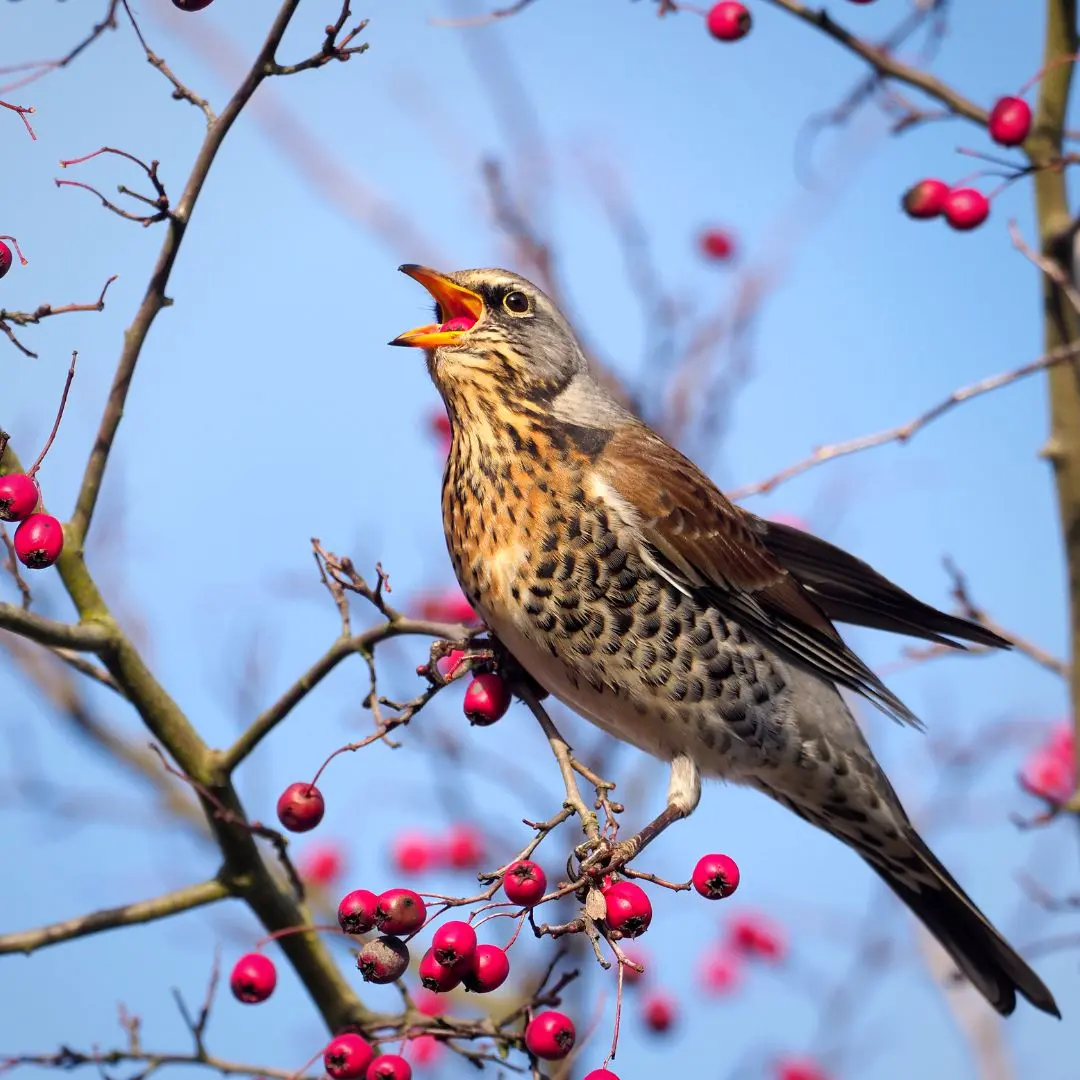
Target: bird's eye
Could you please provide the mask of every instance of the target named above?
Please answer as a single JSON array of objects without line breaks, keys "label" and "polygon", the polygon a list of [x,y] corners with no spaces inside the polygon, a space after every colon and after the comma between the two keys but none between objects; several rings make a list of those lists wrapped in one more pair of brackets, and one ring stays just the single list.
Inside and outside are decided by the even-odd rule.
[{"label": "bird's eye", "polygon": [[512,291],[507,293],[503,300],[503,304],[507,311],[516,314],[522,314],[527,313],[530,309],[530,303],[529,299],[523,292],[517,291]]}]

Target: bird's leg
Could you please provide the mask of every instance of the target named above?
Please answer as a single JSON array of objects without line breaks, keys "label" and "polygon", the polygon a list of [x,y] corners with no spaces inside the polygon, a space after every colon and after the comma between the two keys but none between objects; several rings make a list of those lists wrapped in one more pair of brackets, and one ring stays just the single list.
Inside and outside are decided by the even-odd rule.
[{"label": "bird's leg", "polygon": [[689,816],[700,802],[701,788],[700,770],[693,759],[684,755],[674,757],[671,764],[667,802],[663,811],[631,838],[609,845],[605,844],[582,862],[581,871],[585,873],[602,863],[604,871],[618,870],[640,854],[642,850],[672,824]]}]

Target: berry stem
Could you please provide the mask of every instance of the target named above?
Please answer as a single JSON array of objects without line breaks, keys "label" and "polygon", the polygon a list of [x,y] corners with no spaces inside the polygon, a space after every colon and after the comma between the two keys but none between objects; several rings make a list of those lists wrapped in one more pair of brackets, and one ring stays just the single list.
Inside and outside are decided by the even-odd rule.
[{"label": "berry stem", "polygon": [[20,260],[21,265],[27,265],[28,261],[24,256],[15,237],[8,235],[0,235],[0,240],[10,240]]},{"label": "berry stem", "polygon": [[1080,54],[1073,53],[1058,57],[1041,68],[1020,88],[1016,95],[1018,97],[1022,97],[1035,85],[1040,82],[1047,73],[1057,67],[1067,63],[1072,63],[1080,58]]},{"label": "berry stem", "polygon": [[77,357],[77,351],[72,351],[72,357],[54,424],[46,442],[43,448],[34,462],[28,470],[26,475],[32,479],[41,465],[46,455],[50,449],[56,436],[66,405],[75,372]]}]

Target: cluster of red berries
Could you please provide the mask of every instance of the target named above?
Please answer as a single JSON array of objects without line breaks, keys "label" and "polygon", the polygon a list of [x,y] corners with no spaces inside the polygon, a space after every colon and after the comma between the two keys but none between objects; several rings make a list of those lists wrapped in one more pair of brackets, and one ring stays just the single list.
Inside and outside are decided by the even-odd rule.
[{"label": "cluster of red berries", "polygon": [[345,1033],[335,1037],[325,1048],[323,1056],[325,1072],[335,1080],[411,1080],[412,1072],[410,1064],[401,1055],[391,1054],[376,1055],[374,1048],[360,1035],[353,1033]]},{"label": "cluster of red berries", "polygon": [[990,200],[976,189],[968,187],[951,188],[941,180],[931,178],[923,180],[909,188],[902,198],[903,210],[912,218],[922,220],[943,216],[950,226],[959,231],[968,231],[981,225],[989,216]]},{"label": "cluster of red berries", "polygon": [[48,514],[35,511],[39,501],[39,489],[33,476],[25,473],[8,473],[0,477],[0,521],[19,522],[14,537],[14,545],[17,557],[28,569],[42,569],[53,565],[61,554],[64,543],[63,527],[57,519]]},{"label": "cluster of red berries", "polygon": [[1057,806],[1070,799],[1076,790],[1077,780],[1074,730],[1069,723],[1061,723],[1053,728],[1045,740],[1031,754],[1025,762],[1020,773],[1020,784],[1029,792]]}]

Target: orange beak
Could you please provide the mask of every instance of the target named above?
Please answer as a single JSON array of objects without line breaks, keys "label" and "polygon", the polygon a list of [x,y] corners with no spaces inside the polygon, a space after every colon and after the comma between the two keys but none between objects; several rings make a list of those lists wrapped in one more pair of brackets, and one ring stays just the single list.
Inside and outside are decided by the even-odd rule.
[{"label": "orange beak", "polygon": [[464,333],[471,329],[480,318],[484,310],[484,299],[478,294],[460,286],[444,275],[430,268],[414,264],[404,264],[398,269],[425,287],[438,304],[444,321],[415,328],[396,337],[388,344],[430,349],[458,343]]}]

